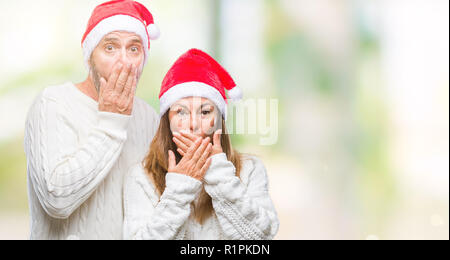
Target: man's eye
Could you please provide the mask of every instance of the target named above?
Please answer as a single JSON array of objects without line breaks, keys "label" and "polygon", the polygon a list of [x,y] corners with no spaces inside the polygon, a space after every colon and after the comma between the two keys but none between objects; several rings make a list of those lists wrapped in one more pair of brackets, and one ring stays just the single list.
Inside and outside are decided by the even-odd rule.
[{"label": "man's eye", "polygon": [[131,50],[133,52],[138,52],[139,50],[140,49],[136,47],[132,47]]},{"label": "man's eye", "polygon": [[107,51],[111,51],[115,48],[111,45],[107,45],[106,48]]}]

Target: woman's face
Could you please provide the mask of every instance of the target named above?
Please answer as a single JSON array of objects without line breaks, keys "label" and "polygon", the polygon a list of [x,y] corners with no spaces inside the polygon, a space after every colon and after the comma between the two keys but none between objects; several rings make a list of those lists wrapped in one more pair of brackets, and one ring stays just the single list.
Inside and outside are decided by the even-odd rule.
[{"label": "woman's face", "polygon": [[169,119],[172,132],[186,131],[203,138],[210,136],[214,133],[218,126],[216,122],[220,118],[220,114],[215,104],[206,98],[196,97],[188,97],[179,100],[172,105],[169,112]]}]

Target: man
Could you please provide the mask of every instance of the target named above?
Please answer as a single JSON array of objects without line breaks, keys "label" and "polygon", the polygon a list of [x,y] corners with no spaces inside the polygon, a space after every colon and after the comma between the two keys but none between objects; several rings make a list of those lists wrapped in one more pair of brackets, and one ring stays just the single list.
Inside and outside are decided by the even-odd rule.
[{"label": "man", "polygon": [[154,110],[146,103],[134,95],[138,81],[148,57],[150,46],[150,39],[157,39],[159,33],[151,14],[143,5],[131,0],[108,1],[96,7],[89,21],[82,43],[84,58],[89,74],[86,80],[79,84],[67,83],[60,86],[49,87],[39,94],[29,112],[26,123],[24,144],[27,161],[28,192],[31,217],[31,239],[121,239],[123,222],[122,188],[124,177],[129,167],[142,160],[147,152],[156,129],[159,118]]}]

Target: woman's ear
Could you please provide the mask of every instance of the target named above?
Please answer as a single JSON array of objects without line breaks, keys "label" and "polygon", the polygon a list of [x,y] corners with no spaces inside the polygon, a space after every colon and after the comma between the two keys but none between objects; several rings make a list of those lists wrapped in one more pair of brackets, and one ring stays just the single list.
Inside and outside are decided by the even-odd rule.
[{"label": "woman's ear", "polygon": [[216,108],[215,110],[214,119],[212,120],[210,125],[211,127],[208,132],[209,133],[207,134],[212,136],[218,129],[222,129],[222,122],[221,118],[222,116],[218,109]]},{"label": "woman's ear", "polygon": [[222,129],[222,115],[220,111],[216,105],[215,107],[215,130]]}]

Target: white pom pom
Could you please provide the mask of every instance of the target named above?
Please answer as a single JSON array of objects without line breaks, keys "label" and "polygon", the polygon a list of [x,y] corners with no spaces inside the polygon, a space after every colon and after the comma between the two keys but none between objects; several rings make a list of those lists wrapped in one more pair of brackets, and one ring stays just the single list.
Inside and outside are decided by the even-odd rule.
[{"label": "white pom pom", "polygon": [[243,96],[243,92],[241,88],[236,86],[232,89],[228,91],[228,94],[229,98],[236,102],[237,101],[242,100]]},{"label": "white pom pom", "polygon": [[151,24],[147,26],[147,30],[150,38],[152,40],[157,40],[160,36],[160,31],[158,26],[154,24]]}]

